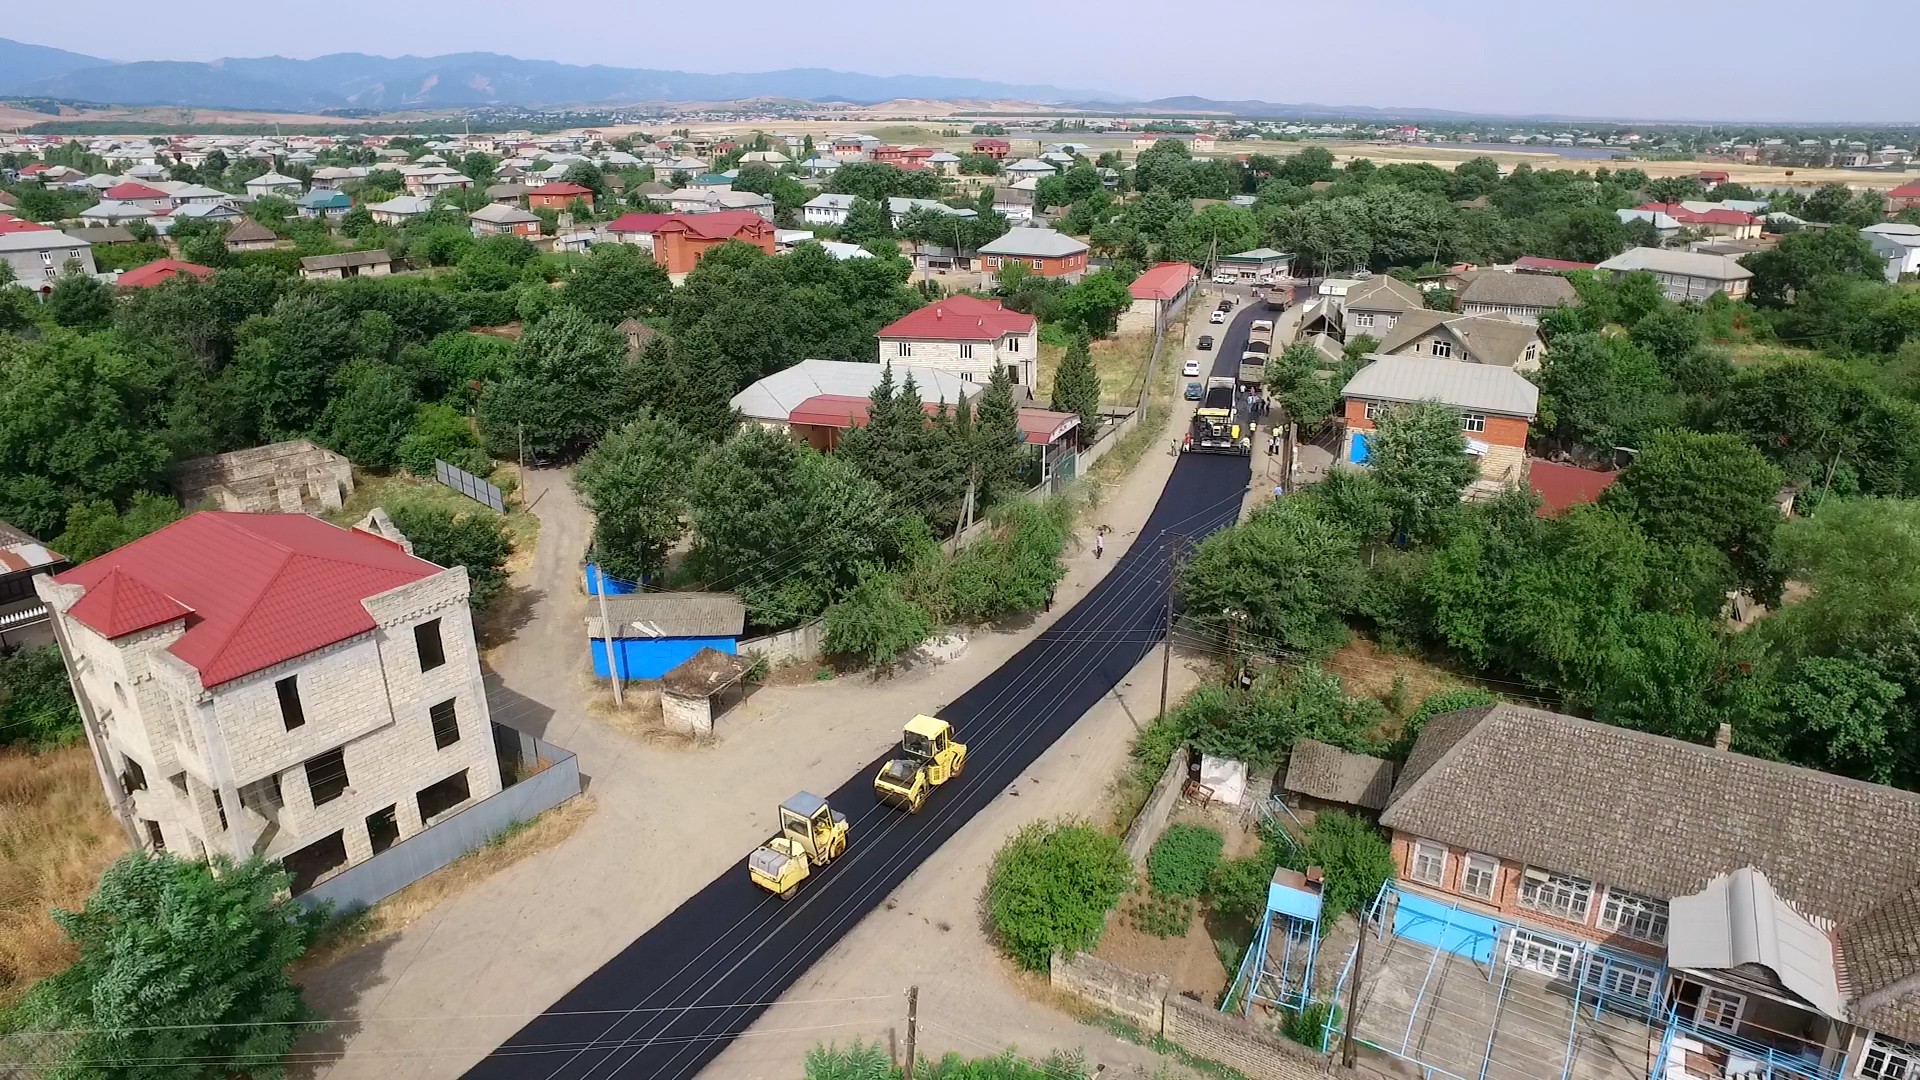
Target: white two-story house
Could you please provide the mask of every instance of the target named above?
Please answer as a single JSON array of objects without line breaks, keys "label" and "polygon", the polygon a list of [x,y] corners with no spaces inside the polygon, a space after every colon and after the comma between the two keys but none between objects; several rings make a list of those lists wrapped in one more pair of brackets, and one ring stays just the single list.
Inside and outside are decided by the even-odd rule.
[{"label": "white two-story house", "polygon": [[801,206],[803,222],[810,226],[844,226],[855,197],[850,194],[822,193]]},{"label": "white two-story house", "polygon": [[1037,320],[1033,316],[1006,309],[999,301],[981,299],[967,294],[956,294],[901,318],[879,331],[879,360],[884,363],[924,365],[955,374],[965,382],[988,383],[996,366],[1004,369],[1016,386],[1033,387],[1038,356]]},{"label": "white two-story house", "polygon": [[284,860],[297,893],[502,789],[468,605],[467,571],[421,561],[381,514],[349,531],[307,515],[201,512],[36,585],[49,609],[102,772],[107,799],[145,846],[190,857],[259,855]]}]

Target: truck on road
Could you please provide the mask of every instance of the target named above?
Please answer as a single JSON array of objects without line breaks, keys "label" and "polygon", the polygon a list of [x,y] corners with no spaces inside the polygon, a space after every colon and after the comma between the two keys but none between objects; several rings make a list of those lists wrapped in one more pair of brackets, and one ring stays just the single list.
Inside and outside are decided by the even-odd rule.
[{"label": "truck on road", "polygon": [[1190,429],[1182,442],[1181,451],[1251,455],[1251,435],[1241,424],[1239,393],[1235,378],[1215,377],[1207,380],[1202,401],[1194,415]]}]

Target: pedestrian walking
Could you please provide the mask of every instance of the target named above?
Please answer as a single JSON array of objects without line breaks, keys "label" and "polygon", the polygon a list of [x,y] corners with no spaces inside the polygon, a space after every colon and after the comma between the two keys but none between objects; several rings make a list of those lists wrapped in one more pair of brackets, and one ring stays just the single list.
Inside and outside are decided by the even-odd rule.
[{"label": "pedestrian walking", "polygon": [[1103,525],[1097,528],[1094,543],[1094,551],[1097,560],[1103,557],[1104,551],[1104,538],[1107,527]]},{"label": "pedestrian walking", "polygon": [[1045,599],[1044,606],[1044,610],[1050,612],[1055,597],[1056,585],[1049,585]]}]

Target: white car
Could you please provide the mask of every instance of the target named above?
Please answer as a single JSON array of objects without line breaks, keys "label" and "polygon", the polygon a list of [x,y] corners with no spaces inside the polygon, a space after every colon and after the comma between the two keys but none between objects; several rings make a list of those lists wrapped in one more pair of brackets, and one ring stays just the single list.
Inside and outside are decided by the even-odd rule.
[{"label": "white car", "polygon": [[1226,313],[1222,310],[1216,309],[1209,315],[1209,322],[1213,324],[1219,324],[1224,323]]},{"label": "white car", "polygon": [[1185,363],[1183,367],[1183,376],[1188,377],[1196,377],[1200,375],[1201,371],[1200,361],[1196,358],[1190,358]]}]

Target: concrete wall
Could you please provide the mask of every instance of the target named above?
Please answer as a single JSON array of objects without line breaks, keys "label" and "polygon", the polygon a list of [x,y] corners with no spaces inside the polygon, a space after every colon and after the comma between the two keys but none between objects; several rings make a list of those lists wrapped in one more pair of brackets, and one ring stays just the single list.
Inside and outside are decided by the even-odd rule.
[{"label": "concrete wall", "polygon": [[1173,808],[1183,789],[1188,769],[1188,753],[1184,747],[1173,752],[1167,766],[1126,834],[1123,847],[1136,866],[1144,866],[1148,851],[1164,827]]},{"label": "concrete wall", "polygon": [[1052,986],[1135,1022],[1147,1036],[1159,1036],[1200,1058],[1229,1066],[1253,1080],[1350,1080],[1361,1074],[1335,1065],[1331,1059],[1276,1034],[1262,1030],[1242,1017],[1224,1014],[1170,993],[1170,978],[1162,974],[1143,974],[1088,955],[1064,956],[1056,952],[1051,965]]},{"label": "concrete wall", "polygon": [[570,751],[522,734],[518,742],[532,741],[537,759],[551,762],[547,768],[496,794],[478,802],[301,894],[296,900],[310,909],[330,902],[341,912],[371,905],[479,847],[515,822],[526,821],[578,795],[582,789],[577,759]]},{"label": "concrete wall", "polygon": [[792,660],[804,660],[816,657],[825,635],[824,619],[816,619],[810,622],[789,630],[738,641],[737,655],[763,657],[770,665]]},{"label": "concrete wall", "polygon": [[307,440],[293,440],[183,462],[173,471],[172,484],[183,505],[191,508],[207,502],[219,509],[240,512],[312,512],[339,508],[345,495],[353,490],[350,461]]}]

